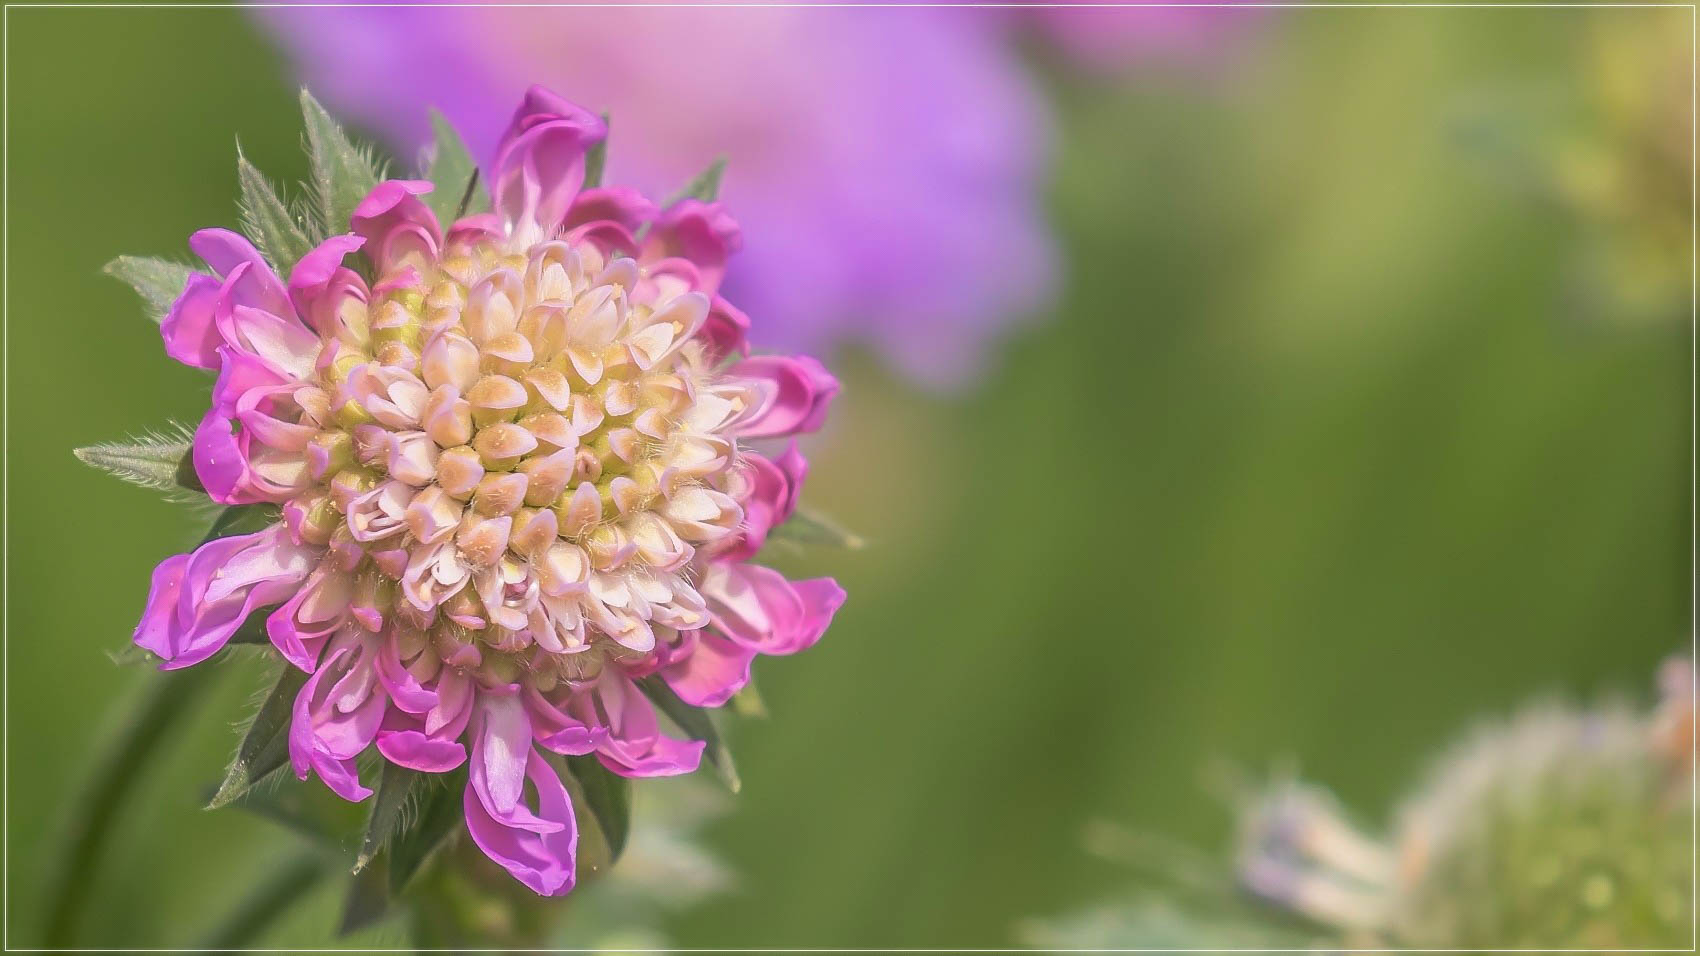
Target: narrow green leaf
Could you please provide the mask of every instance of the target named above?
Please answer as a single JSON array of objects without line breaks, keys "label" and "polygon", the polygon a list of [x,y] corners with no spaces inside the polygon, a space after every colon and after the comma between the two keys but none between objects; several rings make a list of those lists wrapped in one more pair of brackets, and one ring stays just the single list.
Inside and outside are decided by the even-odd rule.
[{"label": "narrow green leaf", "polygon": [[137,778],[152,767],[160,744],[172,739],[171,728],[213,684],[214,669],[192,669],[148,676],[139,696],[126,711],[82,785],[69,791],[70,803],[62,845],[49,856],[54,862],[44,894],[46,919],[45,940],[49,948],[71,948],[84,909],[91,898],[86,885],[99,863],[107,835],[121,815],[134,806],[131,797]]},{"label": "narrow green leaf", "polygon": [[376,796],[352,872],[359,875],[369,865],[393,836],[406,827],[409,805],[423,782],[422,774],[385,760]]},{"label": "narrow green leaf", "polygon": [[465,209],[484,210],[489,208],[490,201],[486,192],[478,182],[478,166],[459,134],[441,113],[432,108],[430,115],[434,136],[434,150],[425,177],[433,183],[434,189],[423,198],[446,229],[449,223],[463,215]]},{"label": "narrow green leaf", "polygon": [[[600,187],[604,175],[607,155],[608,138],[604,137],[587,151],[585,158],[585,176],[583,188],[588,189]],[[610,122],[609,113],[604,112],[600,116],[606,127]]]},{"label": "narrow green leaf", "polygon": [[351,880],[344,902],[343,912],[338,929],[338,936],[346,936],[380,922],[388,914],[391,898],[389,889],[388,860],[381,855],[374,864],[357,870]]},{"label": "narrow green leaf", "polygon": [[309,675],[292,666],[286,665],[276,684],[249,725],[231,766],[207,808],[214,809],[225,806],[249,792],[253,786],[286,763],[288,758],[288,732],[295,698]]},{"label": "narrow green leaf", "polygon": [[637,681],[638,685],[657,707],[685,733],[693,739],[705,742],[705,757],[732,793],[741,790],[741,783],[729,750],[725,746],[708,711],[688,705],[677,696],[659,675],[653,674]]},{"label": "narrow green leaf", "polygon": [[724,156],[715,160],[705,169],[690,181],[677,193],[668,199],[664,206],[669,206],[686,199],[696,199],[705,202],[713,202],[718,196],[723,176],[728,163]]},{"label": "narrow green leaf", "polygon": [[128,482],[151,489],[170,492],[183,490],[179,475],[181,463],[192,447],[192,438],[186,427],[171,425],[157,432],[149,433],[126,442],[103,443],[75,449],[73,453],[82,462]]},{"label": "narrow green leaf", "polygon": [[167,260],[147,257],[121,256],[106,264],[103,271],[131,286],[144,299],[149,317],[157,323],[161,322],[184,289],[192,269],[188,266]]},{"label": "narrow green leaf", "polygon": [[279,274],[287,276],[295,264],[312,249],[313,245],[277,191],[257,168],[243,156],[238,145],[238,177],[241,196],[240,211],[243,230],[258,247]]},{"label": "narrow green leaf", "polygon": [[790,518],[770,532],[769,539],[801,546],[821,546],[856,550],[865,547],[865,539],[843,527],[827,516],[800,506]]},{"label": "narrow green leaf", "polygon": [[348,233],[353,210],[378,182],[379,170],[369,153],[355,146],[343,130],[304,88],[300,97],[305,124],[312,190],[322,235]]},{"label": "narrow green leaf", "polygon": [[609,849],[609,865],[618,860],[627,842],[631,824],[631,784],[629,779],[610,772],[594,755],[565,757],[569,770],[582,789],[585,802]]},{"label": "narrow green leaf", "polygon": [[462,796],[466,783],[466,771],[462,769],[447,775],[438,775],[423,789],[415,822],[394,836],[384,856],[388,858],[388,883],[391,896],[398,895],[405,890],[417,872],[459,831],[463,818]]}]

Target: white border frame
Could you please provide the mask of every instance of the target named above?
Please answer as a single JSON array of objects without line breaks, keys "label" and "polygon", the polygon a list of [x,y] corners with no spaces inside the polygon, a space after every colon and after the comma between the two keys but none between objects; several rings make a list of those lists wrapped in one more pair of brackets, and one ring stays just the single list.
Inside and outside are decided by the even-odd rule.
[{"label": "white border frame", "polygon": [[[338,3],[29,2],[0,4],[0,58],[5,59],[0,91],[6,119],[0,137],[0,205],[6,210],[0,228],[0,285],[5,289],[0,308],[0,373],[7,382],[0,403],[0,482],[0,552],[4,557],[4,575],[0,575],[0,689],[6,707],[0,717],[0,898],[0,951],[36,953],[101,953],[111,949],[14,948],[10,944],[9,770],[10,634],[9,572],[12,564],[9,543],[9,425],[10,413],[9,154],[10,127],[9,72],[10,13],[12,9],[90,8],[167,9],[447,7],[719,8],[951,8],[1029,9],[1035,7],[1106,9],[1244,8],[1249,9],[1607,9],[1687,8],[1690,12],[1691,60],[1691,105],[1690,554],[1690,667],[1696,705],[1700,705],[1700,629],[1695,611],[1700,602],[1700,540],[1696,524],[1696,422],[1697,374],[1696,329],[1700,322],[1700,183],[1697,178],[1700,114],[1700,3],[1651,2],[1407,3],[1369,2],[1306,3],[1302,2],[1103,2],[969,2],[959,3],[827,2],[814,4],[733,0],[725,3],[651,3],[592,2],[578,3]],[[632,949],[633,953],[1013,953],[1042,952],[1095,953],[1314,953],[1315,948],[1157,948],[1040,950],[1025,948],[918,949],[827,948],[694,949]],[[1700,953],[1700,863],[1691,874],[1691,945],[1686,949],[1550,949],[1516,948],[1460,949],[1350,948],[1352,953]],[[350,947],[302,949],[242,949],[235,952],[341,953],[346,952],[462,952],[466,950]],[[1691,764],[1691,847],[1700,847],[1700,760]],[[477,952],[602,952],[597,949],[526,949],[473,949]],[[213,953],[233,950],[159,948],[128,950],[145,953]],[[1696,756],[1700,756],[1700,738],[1695,738]]]}]

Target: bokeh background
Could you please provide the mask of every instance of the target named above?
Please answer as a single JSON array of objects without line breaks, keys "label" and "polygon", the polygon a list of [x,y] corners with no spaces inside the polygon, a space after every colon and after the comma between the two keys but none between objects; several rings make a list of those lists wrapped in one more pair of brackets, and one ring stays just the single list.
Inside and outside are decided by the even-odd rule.
[{"label": "bokeh background", "polygon": [[[1688,643],[1690,606],[1689,9],[1344,9],[1201,12],[1236,23],[1212,36],[1106,59],[1015,28],[1015,61],[1042,94],[1049,140],[1039,199],[1055,245],[1055,284],[965,383],[943,390],[852,344],[832,356],[847,386],[815,454],[807,500],[867,537],[867,549],[787,557],[788,570],[838,574],[852,598],[819,648],[757,670],[770,716],[734,727],[745,790],[701,837],[738,881],[713,903],[656,917],[667,938],[691,946],[991,946],[1009,944],[1015,921],[1094,899],[1114,874],[1080,849],[1084,821],[1104,815],[1205,848],[1222,845],[1231,820],[1201,781],[1213,761],[1259,770],[1285,756],[1358,807],[1385,807],[1463,725],[1534,693],[1641,693],[1660,658]],[[99,272],[118,253],[180,256],[193,228],[236,223],[234,141],[275,179],[301,178],[293,73],[253,19],[230,9],[10,9],[9,186],[7,843],[9,943],[34,943],[69,804],[148,670],[111,661],[134,625],[154,562],[198,537],[192,513],[80,466],[70,448],[200,416],[209,379],[169,362],[130,291]],[[77,938],[83,945],[187,945],[287,857],[296,837],[254,816],[198,809],[227,757],[260,668],[227,663],[126,799],[101,867],[76,876],[90,903]],[[342,885],[328,880],[265,932],[269,945],[331,945]],[[401,931],[382,927],[358,939],[396,943]]]}]

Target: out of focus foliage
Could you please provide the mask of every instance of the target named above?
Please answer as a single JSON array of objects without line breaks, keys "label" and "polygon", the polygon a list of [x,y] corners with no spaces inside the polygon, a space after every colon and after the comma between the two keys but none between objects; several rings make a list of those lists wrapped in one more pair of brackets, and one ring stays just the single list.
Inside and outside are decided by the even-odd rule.
[{"label": "out of focus foliage", "polygon": [[[1170,883],[1170,891],[1137,890],[1128,900],[1025,926],[1027,941],[1042,947],[1116,947],[1313,946],[1326,949],[1673,949],[1688,945],[1692,931],[1693,845],[1692,763],[1694,722],[1692,664],[1675,658],[1663,669],[1663,699],[1650,713],[1615,704],[1584,709],[1552,703],[1529,706],[1505,721],[1484,724],[1436,761],[1428,777],[1402,804],[1385,835],[1369,835],[1348,819],[1328,792],[1287,779],[1246,794],[1240,813],[1240,840],[1232,872],[1196,877],[1196,864],[1158,853],[1109,824],[1096,827],[1093,848],[1142,865]],[[1226,924],[1217,913],[1262,903],[1263,909]],[[1216,893],[1206,909],[1186,898],[1212,882]]]},{"label": "out of focus foliage", "polygon": [[[1577,695],[1639,684],[1689,624],[1689,337],[1684,319],[1641,322],[1607,296],[1577,292],[1598,222],[1554,195],[1555,115],[1586,113],[1601,95],[1592,52],[1617,28],[1686,40],[1687,9],[1339,8],[1266,11],[1223,52],[1179,68],[1077,71],[1051,57],[1041,67],[1054,107],[1050,198],[1064,280],[1057,298],[992,364],[982,385],[953,400],[920,394],[866,356],[837,356],[847,387],[812,457],[811,500],[869,539],[866,549],[830,560],[853,597],[826,641],[761,686],[774,721],[741,721],[736,742],[744,787],[735,812],[706,825],[701,839],[738,877],[737,889],[681,914],[643,908],[670,941],[686,946],[1006,946],[1015,915],[1070,913],[1126,874],[1077,852],[1081,821],[1109,813],[1181,845],[1215,846],[1226,837],[1221,812],[1198,797],[1198,767],[1217,757],[1245,765],[1292,753],[1348,807],[1388,807],[1460,725],[1546,688]],[[202,413],[206,379],[158,358],[159,333],[100,267],[120,253],[186,258],[170,238],[234,220],[230,134],[278,182],[303,178],[291,87],[279,61],[235,9],[12,9],[10,13],[8,567],[10,941],[33,942],[61,813],[138,673],[106,658],[128,640],[157,555],[194,535],[178,507],[83,467],[69,449]],[[291,858],[299,839],[262,819],[198,809],[237,737],[222,725],[259,677],[250,661],[232,661],[121,811],[102,876],[87,880],[86,946],[179,946],[194,940]],[[261,945],[330,945],[345,888],[328,880],[271,926]],[[1593,155],[1630,165],[1646,148],[1620,124],[1598,125]],[[1523,165],[1494,162],[1460,127],[1485,114]],[[1628,235],[1668,235],[1669,197],[1620,215]],[[1238,940],[1269,928],[1243,900],[1208,926]],[[1155,909],[1179,929],[1197,908],[1167,900]],[[1319,939],[1317,926],[1294,920],[1281,938]],[[400,942],[381,925],[350,944]],[[800,557],[785,570],[806,575],[829,569]]]}]

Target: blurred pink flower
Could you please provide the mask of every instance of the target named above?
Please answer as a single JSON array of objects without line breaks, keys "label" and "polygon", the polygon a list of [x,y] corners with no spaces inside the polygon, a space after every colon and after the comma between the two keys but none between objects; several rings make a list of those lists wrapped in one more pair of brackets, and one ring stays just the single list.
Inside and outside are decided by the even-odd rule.
[{"label": "blurred pink flower", "polygon": [[490,117],[534,81],[606,107],[612,126],[611,177],[657,195],[669,195],[701,170],[703,158],[724,154],[730,163],[720,197],[750,230],[737,274],[726,277],[728,293],[756,320],[756,346],[817,350],[845,341],[868,342],[901,368],[926,382],[950,386],[972,373],[999,332],[1045,302],[1053,257],[1039,193],[1047,132],[1037,95],[1007,34],[1007,19],[976,9],[624,8],[273,8],[254,11],[295,56],[304,82],[346,114],[407,149],[428,140],[423,106],[435,106],[463,130],[479,159],[489,158],[500,129]]},{"label": "blurred pink flower", "polygon": [[380,181],[332,234],[280,276],[247,238],[225,229],[200,230],[189,242],[208,270],[194,273],[160,327],[168,355],[218,374],[211,407],[194,437],[193,464],[201,485],[217,503],[278,505],[277,521],[258,533],[219,538],[158,565],[134,641],[175,669],[212,657],[263,607],[267,637],[289,663],[310,675],[294,701],[288,756],[301,779],[313,774],[350,802],[371,796],[355,761],[370,749],[412,771],[446,773],[466,764],[465,819],[475,845],[537,894],[560,895],[574,886],[577,828],[569,795],[542,750],[595,757],[611,772],[634,778],[694,771],[705,743],[667,736],[648,697],[660,685],[691,707],[719,707],[746,683],[757,654],[794,654],[818,641],[845,595],[831,579],[796,581],[746,561],[791,513],[807,466],[794,446],[758,451],[761,442],[819,428],[839,383],[815,360],[782,356],[743,357],[746,320],[718,291],[739,228],[718,204],[688,199],[661,210],[630,187],[584,188],[587,152],[607,136],[597,116],[533,87],[503,134],[488,179],[495,208],[443,224],[423,199],[430,181]]}]

